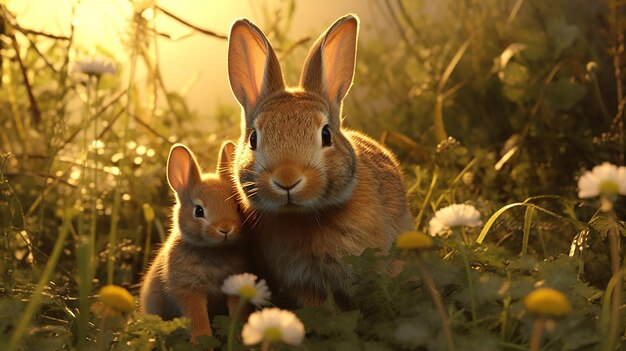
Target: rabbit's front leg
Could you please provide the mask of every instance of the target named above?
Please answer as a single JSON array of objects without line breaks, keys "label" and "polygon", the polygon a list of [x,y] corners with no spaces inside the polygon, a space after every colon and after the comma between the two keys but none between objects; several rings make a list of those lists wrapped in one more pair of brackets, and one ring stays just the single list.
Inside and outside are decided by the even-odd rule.
[{"label": "rabbit's front leg", "polygon": [[210,324],[207,306],[207,298],[205,292],[193,291],[186,291],[184,292],[179,292],[175,297],[179,305],[184,316],[190,319],[191,323],[191,330],[192,342],[196,342],[198,337],[205,335],[212,336],[212,330]]},{"label": "rabbit's front leg", "polygon": [[297,301],[299,306],[306,307],[319,307],[324,304],[324,300],[322,296],[312,289],[301,289],[297,295]]}]

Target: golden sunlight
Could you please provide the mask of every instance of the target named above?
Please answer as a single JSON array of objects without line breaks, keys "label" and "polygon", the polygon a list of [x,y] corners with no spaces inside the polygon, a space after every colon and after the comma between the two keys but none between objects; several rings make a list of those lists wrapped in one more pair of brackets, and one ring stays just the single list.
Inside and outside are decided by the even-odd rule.
[{"label": "golden sunlight", "polygon": [[[56,35],[68,36],[71,32],[70,23],[75,25],[75,55],[105,54],[127,68],[130,50],[124,45],[128,42],[128,24],[132,20],[133,8],[145,8],[141,16],[148,21],[154,17],[154,29],[160,34],[155,45],[163,78],[169,87],[185,96],[191,109],[205,116],[220,103],[231,102],[233,98],[229,87],[226,73],[226,41],[201,34],[181,21],[225,36],[234,19],[244,17],[263,24],[265,14],[281,6],[284,1],[272,0],[264,2],[219,0],[215,1],[193,0],[186,1],[170,0],[157,1],[157,6],[163,11],[156,11],[151,6],[156,2],[149,0],[138,1],[118,0],[84,0],[80,1],[62,0],[58,1],[40,0],[12,1],[7,4],[8,9],[18,17],[23,27]],[[372,4],[356,0],[340,1],[325,0],[314,2],[306,1],[298,2],[295,11],[290,36],[294,38],[306,38],[319,28],[319,23],[328,23],[347,12],[356,12],[367,24],[362,31],[366,34],[381,21],[375,18]]]}]

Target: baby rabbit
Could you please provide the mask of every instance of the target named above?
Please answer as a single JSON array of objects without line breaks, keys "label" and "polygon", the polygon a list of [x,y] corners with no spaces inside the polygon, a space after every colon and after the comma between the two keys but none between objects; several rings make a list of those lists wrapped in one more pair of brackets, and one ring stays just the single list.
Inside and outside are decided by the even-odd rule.
[{"label": "baby rabbit", "polygon": [[194,342],[199,335],[212,335],[209,316],[226,308],[226,299],[220,289],[223,282],[229,275],[246,272],[245,242],[240,236],[241,221],[230,176],[230,161],[235,144],[227,142],[222,145],[220,158],[216,173],[202,173],[192,152],[182,144],[172,145],[167,165],[167,181],[176,194],[176,203],[173,209],[171,232],[148,271],[141,288],[140,301],[142,313],[156,314],[166,319],[182,316],[188,317],[191,321],[191,332]]},{"label": "baby rabbit", "polygon": [[276,54],[261,30],[246,19],[237,20],[231,28],[228,52],[228,72],[232,92],[243,108],[242,134],[237,146],[233,168],[244,216],[251,218],[246,225],[252,236],[256,264],[270,283],[275,297],[283,292],[288,299],[283,305],[311,306],[321,304],[330,290],[338,298],[345,298],[348,287],[356,273],[341,259],[348,255],[359,255],[369,246],[387,251],[397,234],[412,227],[402,180],[403,175],[398,162],[390,151],[362,133],[342,128],[342,102],[352,84],[354,72],[359,21],[355,15],[347,15],[337,20],[314,44],[304,65],[299,87],[286,89]]}]

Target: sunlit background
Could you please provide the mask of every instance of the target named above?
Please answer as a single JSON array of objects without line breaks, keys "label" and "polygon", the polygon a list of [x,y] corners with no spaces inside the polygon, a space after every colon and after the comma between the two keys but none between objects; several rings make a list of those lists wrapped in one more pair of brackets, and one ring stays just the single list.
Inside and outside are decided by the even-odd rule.
[{"label": "sunlit background", "polygon": [[[112,322],[91,307],[102,286],[116,284],[137,296],[146,269],[171,228],[174,197],[166,179],[167,156],[173,143],[183,143],[194,151],[203,170],[214,171],[221,142],[239,138],[241,111],[227,84],[227,35],[234,18],[248,17],[262,29],[275,49],[288,84],[294,85],[311,44],[337,18],[352,11],[362,19],[354,83],[343,104],[343,125],[367,134],[393,151],[404,172],[404,184],[416,231],[392,255],[400,261],[421,257],[433,274],[456,345],[478,350],[527,350],[535,318],[525,311],[524,296],[539,285],[560,289],[572,303],[571,316],[560,320],[541,348],[547,350],[614,349],[602,343],[626,341],[624,305],[616,296],[618,278],[626,268],[619,256],[618,228],[625,236],[626,177],[604,180],[618,173],[626,158],[626,2],[618,0],[320,0],[226,1],[204,0],[0,0],[0,350],[22,348],[37,350],[110,349],[132,344],[139,349],[190,347],[185,326],[145,319],[140,313]],[[300,315],[307,331],[303,349],[443,349],[442,323],[428,294],[436,291],[422,284],[416,265],[406,263],[404,273],[392,278],[372,273],[384,257],[367,251],[360,257],[349,258],[361,279],[349,288],[355,311],[327,310],[332,303]],[[447,237],[430,224],[451,208],[471,208],[472,226]],[[417,232],[438,236],[428,253],[405,255],[404,249],[415,248]],[[217,339],[225,341],[225,318],[216,330]],[[606,195],[605,191],[614,192],[602,201],[590,193]]]},{"label": "sunlit background", "polygon": [[[158,36],[156,47],[164,82],[168,88],[184,94],[190,107],[205,116],[210,114],[217,102],[234,103],[228,84],[226,66],[226,41],[199,33],[164,14],[148,10],[142,14],[148,20],[154,19],[156,30],[171,37]],[[6,6],[17,15],[21,25],[30,29],[66,36],[70,33],[69,24],[74,17],[76,50],[84,54],[104,52],[110,55],[126,70],[130,53],[124,42],[133,11],[133,3],[126,0],[85,0],[78,2],[67,0],[54,1],[42,0],[11,0]],[[193,25],[213,31],[218,34],[227,35],[231,24],[236,18],[245,17],[260,25],[265,21],[264,12],[273,11],[285,2],[280,0],[260,1],[244,1],[163,0],[158,2],[159,6]],[[380,27],[383,23],[381,17],[376,15],[378,6],[369,1],[349,0],[324,0],[320,1],[297,1],[293,18],[292,29],[289,34],[292,39],[312,38],[304,46],[308,48],[319,34],[337,18],[347,13],[357,13],[362,21],[361,37],[367,38],[372,29]],[[74,5],[76,13],[72,17]],[[144,7],[150,2],[145,0]]]}]

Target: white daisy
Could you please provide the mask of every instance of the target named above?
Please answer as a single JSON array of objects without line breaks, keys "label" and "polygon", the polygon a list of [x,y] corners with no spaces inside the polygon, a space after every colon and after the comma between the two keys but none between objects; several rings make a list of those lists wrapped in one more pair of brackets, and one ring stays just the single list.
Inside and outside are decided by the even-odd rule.
[{"label": "white daisy", "polygon": [[276,308],[267,308],[250,315],[247,323],[243,326],[242,335],[244,344],[251,345],[264,341],[269,343],[281,341],[287,344],[293,345],[297,345],[302,342],[305,333],[303,324],[294,313]]},{"label": "white daisy", "polygon": [[477,209],[473,206],[465,204],[453,204],[437,211],[433,219],[429,223],[429,232],[431,236],[444,235],[448,232],[450,228],[457,226],[465,226],[474,227],[482,224],[481,216]]},{"label": "white daisy", "polygon": [[248,273],[243,273],[230,276],[224,282],[221,289],[226,295],[237,296],[249,301],[256,306],[267,305],[271,294],[264,279],[256,282],[258,276]]},{"label": "white daisy", "polygon": [[585,172],[579,179],[578,184],[578,194],[579,198],[585,198],[594,197],[602,194],[605,195],[626,195],[626,167],[622,166],[620,167],[606,162],[597,166],[596,166],[590,171]]},{"label": "white daisy", "polygon": [[102,57],[91,57],[78,60],[75,63],[73,71],[83,73],[90,76],[100,76],[107,73],[112,75],[116,73],[116,68],[112,62]]}]

